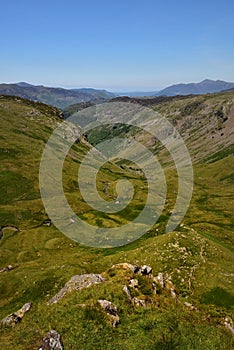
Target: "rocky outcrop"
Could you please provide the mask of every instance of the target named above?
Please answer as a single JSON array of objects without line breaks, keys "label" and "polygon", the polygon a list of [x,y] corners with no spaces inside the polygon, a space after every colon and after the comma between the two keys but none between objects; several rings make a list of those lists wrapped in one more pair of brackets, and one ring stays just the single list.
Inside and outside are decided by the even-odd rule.
[{"label": "rocky outcrop", "polygon": [[144,265],[143,266],[133,265],[129,263],[118,263],[120,264],[113,265],[111,268],[111,269],[116,268],[121,268],[123,269],[132,271],[135,275],[137,273],[144,275],[148,275],[152,273],[152,268],[150,266]]},{"label": "rocky outcrop", "polygon": [[100,305],[102,309],[103,309],[110,319],[111,323],[113,327],[117,327],[118,323],[119,325],[120,320],[117,312],[117,308],[114,304],[107,300],[103,300],[102,299],[98,300],[98,302]]},{"label": "rocky outcrop", "polygon": [[[177,292],[169,276],[165,277],[163,272],[161,272],[156,276],[153,275],[151,266],[146,265],[140,266],[136,266],[129,264],[126,263],[122,264],[114,265],[114,267],[122,268],[131,270],[134,274],[129,280],[129,284],[123,286],[123,290],[127,297],[131,306],[133,307],[138,306],[144,307],[147,305],[158,304],[157,296],[162,293],[165,289],[167,296],[169,291],[171,296],[176,302],[180,302],[178,298]],[[142,282],[139,281],[143,279],[141,278],[144,277],[145,282],[143,282],[147,291],[145,295],[145,292],[142,288]],[[138,277],[139,274],[143,277]]]},{"label": "rocky outcrop", "polygon": [[26,303],[17,311],[7,316],[3,319],[1,320],[0,324],[2,324],[4,326],[13,326],[21,321],[25,314],[27,312],[31,309],[32,305],[32,303]]},{"label": "rocky outcrop", "polygon": [[64,347],[62,343],[60,334],[56,331],[54,330],[52,330],[48,332],[45,338],[43,338],[42,344],[38,350],[64,350]]},{"label": "rocky outcrop", "polygon": [[71,278],[65,285],[54,297],[50,299],[48,303],[50,304],[54,304],[58,302],[61,299],[68,293],[74,290],[79,290],[90,287],[91,285],[101,283],[104,281],[103,277],[99,274],[85,274],[81,275],[76,275]]}]

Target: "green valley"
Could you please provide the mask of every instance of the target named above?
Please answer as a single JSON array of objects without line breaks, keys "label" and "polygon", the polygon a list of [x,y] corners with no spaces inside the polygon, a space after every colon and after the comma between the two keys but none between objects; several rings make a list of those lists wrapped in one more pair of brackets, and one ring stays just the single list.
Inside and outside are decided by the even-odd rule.
[{"label": "green valley", "polygon": [[[0,95],[1,135],[0,160],[0,320],[20,309],[26,303],[32,303],[32,308],[14,325],[0,324],[0,343],[3,350],[38,350],[47,332],[54,329],[60,334],[65,349],[145,350],[160,349],[202,350],[231,349],[233,345],[234,293],[233,277],[234,185],[233,179],[234,169],[233,141],[234,137],[234,91],[206,95],[144,98],[118,98],[110,101],[125,101],[145,106],[165,117],[173,124],[183,138],[192,158],[194,173],[194,188],[190,206],[182,222],[173,232],[165,233],[165,228],[175,203],[178,186],[177,173],[171,157],[166,149],[148,133],[125,125],[98,127],[86,135],[82,134],[70,149],[63,166],[63,189],[69,204],[74,213],[90,224],[99,227],[119,227],[133,220],[142,211],[147,195],[147,180],[133,162],[118,160],[104,163],[97,176],[97,189],[101,198],[109,202],[117,199],[116,184],[119,179],[129,179],[134,187],[134,196],[126,209],[113,214],[96,211],[86,203],[81,194],[77,182],[77,174],[82,160],[92,146],[116,136],[132,138],[150,149],[158,158],[163,167],[167,182],[167,195],[164,209],[159,219],[147,233],[133,242],[123,246],[100,248],[85,246],[66,237],[51,223],[43,205],[39,188],[39,167],[45,145],[55,128],[63,122],[63,116],[68,117],[91,105],[90,103],[70,106],[63,111],[45,104],[31,101],[19,97]],[[86,288],[70,288],[55,305],[49,302],[68,282],[73,276],[99,274],[103,277],[102,283],[95,283]],[[116,306],[119,319],[117,327],[112,324],[114,312],[106,312],[100,305],[100,300],[108,300]],[[146,273],[143,266],[149,267],[153,270]]]}]

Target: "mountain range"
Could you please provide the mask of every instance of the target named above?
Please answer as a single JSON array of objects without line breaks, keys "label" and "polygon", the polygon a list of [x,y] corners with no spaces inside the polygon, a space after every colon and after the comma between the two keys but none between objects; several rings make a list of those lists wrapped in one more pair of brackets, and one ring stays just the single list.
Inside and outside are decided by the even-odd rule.
[{"label": "mountain range", "polygon": [[219,92],[234,89],[234,82],[228,82],[220,80],[215,80],[206,79],[198,83],[181,83],[172,85],[165,88],[159,91],[150,91],[121,92],[117,93],[118,96],[141,97],[167,96],[185,95],[196,94],[202,94]]},{"label": "mountain range", "polygon": [[115,95],[105,90],[87,89],[69,89],[50,87],[46,87],[41,85],[37,86],[29,84],[24,82],[12,84],[0,84],[0,94],[17,96],[23,98],[31,100],[48,104],[62,109],[68,106],[76,103],[85,102],[92,100],[95,101],[108,99],[114,97]]},{"label": "mountain range", "polygon": [[215,80],[211,80],[207,79],[198,83],[178,84],[170,86],[162,90],[155,94],[156,96],[160,96],[164,95],[168,96],[183,95],[196,94],[200,94],[213,93],[227,90],[232,89],[234,88],[234,82],[227,82],[219,80],[213,81]]},{"label": "mountain range", "polygon": [[54,87],[46,87],[42,85],[35,86],[26,82],[22,82],[11,84],[0,84],[0,94],[18,96],[22,98],[44,103],[63,109],[71,105],[92,101],[96,103],[113,98],[117,96],[142,97],[172,96],[181,95],[201,94],[214,93],[234,89],[234,82],[229,82],[218,80],[217,81],[207,79],[197,83],[192,83],[184,84],[184,83],[172,85],[159,91],[143,92],[145,91],[135,92],[123,92],[113,93],[106,90],[102,90],[90,88],[69,89]]}]

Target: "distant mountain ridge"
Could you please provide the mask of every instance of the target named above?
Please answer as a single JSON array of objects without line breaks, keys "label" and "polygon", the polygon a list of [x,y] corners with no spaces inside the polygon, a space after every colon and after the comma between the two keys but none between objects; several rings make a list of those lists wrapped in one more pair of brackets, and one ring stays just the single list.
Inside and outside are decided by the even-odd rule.
[{"label": "distant mountain ridge", "polygon": [[164,95],[168,96],[183,95],[196,94],[200,94],[213,93],[231,89],[234,88],[234,82],[229,82],[218,80],[215,81],[213,80],[206,79],[198,83],[191,83],[185,84],[183,83],[170,86],[162,90],[155,94],[155,96],[160,96]]},{"label": "distant mountain ridge", "polygon": [[27,99],[48,104],[62,109],[70,105],[83,102],[103,100],[115,97],[115,95],[105,90],[89,89],[68,89],[51,87],[39,86],[32,85],[25,82],[18,82],[20,83],[8,84],[0,84],[0,94],[7,95],[11,95],[16,96]]},{"label": "distant mountain ridge", "polygon": [[85,88],[69,89],[52,87],[48,87],[41,85],[36,86],[25,82],[20,82],[12,84],[0,84],[0,94],[7,95],[12,95],[35,101],[44,103],[63,109],[67,108],[69,106],[81,103],[94,102],[94,103],[103,102],[106,100],[112,99],[118,96],[138,97],[147,98],[166,96],[175,96],[179,95],[183,96],[188,95],[194,95],[230,91],[234,89],[234,82],[228,82],[220,80],[215,80],[206,79],[198,83],[182,83],[169,86],[159,91],[143,92],[145,91],[127,92],[123,92],[113,93],[103,89]]},{"label": "distant mountain ridge", "polygon": [[206,79],[198,83],[185,83],[175,84],[167,87],[159,91],[143,92],[145,91],[127,92],[120,92],[116,94],[119,96],[140,97],[144,97],[167,96],[185,95],[198,94],[202,94],[219,92],[226,91],[234,89],[234,82],[228,82],[220,80],[215,80]]}]

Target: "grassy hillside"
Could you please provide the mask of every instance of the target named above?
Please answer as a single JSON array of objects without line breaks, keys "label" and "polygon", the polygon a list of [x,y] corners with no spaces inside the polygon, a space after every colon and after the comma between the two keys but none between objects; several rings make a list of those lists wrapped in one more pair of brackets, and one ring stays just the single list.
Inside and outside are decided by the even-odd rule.
[{"label": "grassy hillside", "polygon": [[[232,334],[224,325],[224,317],[233,317],[233,212],[233,110],[233,93],[216,95],[192,97],[187,99],[176,99],[152,106],[173,120],[184,137],[194,160],[195,181],[192,202],[184,221],[175,232],[164,234],[164,230],[176,197],[177,181],[175,171],[170,165],[170,160],[164,149],[158,154],[164,166],[168,184],[167,202],[161,218],[151,231],[137,241],[122,247],[102,249],[83,246],[67,238],[53,226],[41,225],[47,218],[40,196],[38,181],[39,164],[44,146],[53,130],[61,121],[59,111],[55,108],[18,98],[0,96],[1,135],[1,170],[0,226],[8,226],[1,230],[0,249],[0,269],[12,265],[12,270],[0,272],[0,319],[17,310],[28,301],[33,303],[32,309],[25,315],[21,322],[13,327],[0,327],[1,350],[20,349],[38,349],[42,339],[50,329],[55,329],[61,334],[65,349],[114,349],[119,350],[150,349],[232,349]],[[137,193],[127,211],[114,215],[98,214],[82,200],[77,184],[77,173],[81,160],[90,148],[89,144],[82,139],[72,147],[65,161],[63,170],[64,190],[70,204],[75,212],[89,223],[113,227],[125,223],[141,210],[141,202],[146,196],[146,180],[135,171],[133,165],[126,162],[114,164],[108,163],[98,172],[97,187],[101,196],[108,201],[116,196],[115,185],[118,178],[127,178],[131,180]],[[47,305],[48,300],[57,293],[72,276],[85,273],[101,273],[106,281],[83,290],[71,292],[55,305]],[[177,297],[173,299],[170,289],[157,287],[157,294],[153,292],[151,278],[137,275],[113,265],[125,262],[140,265],[151,265],[154,277],[162,271],[168,283],[176,291]],[[108,319],[98,305],[97,299],[108,299],[117,306],[120,322],[117,328],[112,327]],[[122,288],[133,277],[138,280],[139,288],[130,292],[146,301],[146,307],[131,306]],[[136,137],[145,142],[156,152],[159,148],[147,136],[134,131]],[[114,132],[119,135],[133,130],[117,130],[100,130],[107,138]],[[107,180],[110,184],[108,195],[103,192]],[[92,134],[94,143],[104,135]],[[195,309],[185,306],[184,302],[192,304]],[[221,109],[223,116],[216,113]]]}]

